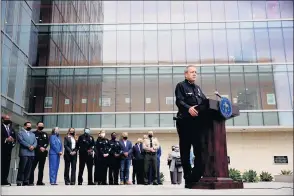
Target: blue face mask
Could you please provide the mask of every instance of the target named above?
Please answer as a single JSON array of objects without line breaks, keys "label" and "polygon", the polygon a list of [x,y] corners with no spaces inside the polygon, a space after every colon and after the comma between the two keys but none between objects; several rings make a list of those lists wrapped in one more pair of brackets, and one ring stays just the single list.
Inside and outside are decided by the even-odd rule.
[{"label": "blue face mask", "polygon": [[89,129],[85,129],[85,133],[88,134],[90,133],[90,130]]}]

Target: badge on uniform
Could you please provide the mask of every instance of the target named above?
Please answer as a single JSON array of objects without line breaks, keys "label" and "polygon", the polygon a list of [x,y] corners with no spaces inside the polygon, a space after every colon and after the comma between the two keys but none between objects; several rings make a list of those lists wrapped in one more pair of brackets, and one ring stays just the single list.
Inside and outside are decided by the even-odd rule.
[{"label": "badge on uniform", "polygon": [[90,137],[91,142],[92,141],[92,137]]},{"label": "badge on uniform", "polygon": [[201,93],[199,87],[198,90],[198,96],[201,96]]},{"label": "badge on uniform", "polygon": [[46,134],[44,134],[44,138],[46,138]]}]

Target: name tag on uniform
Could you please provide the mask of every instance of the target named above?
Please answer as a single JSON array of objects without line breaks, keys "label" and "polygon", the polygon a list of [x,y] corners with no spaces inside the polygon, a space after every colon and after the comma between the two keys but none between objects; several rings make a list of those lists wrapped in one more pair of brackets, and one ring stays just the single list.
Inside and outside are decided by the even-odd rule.
[{"label": "name tag on uniform", "polygon": [[187,95],[192,96],[194,94],[192,93],[186,93]]}]

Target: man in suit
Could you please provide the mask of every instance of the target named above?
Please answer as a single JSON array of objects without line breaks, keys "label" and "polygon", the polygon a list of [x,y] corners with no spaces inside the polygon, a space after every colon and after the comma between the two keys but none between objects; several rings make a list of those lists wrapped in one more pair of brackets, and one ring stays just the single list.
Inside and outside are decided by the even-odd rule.
[{"label": "man in suit", "polygon": [[132,161],[133,169],[133,184],[135,184],[135,177],[137,181],[137,184],[144,184],[144,159],[143,152],[142,139],[140,138],[138,138],[137,142],[133,147],[133,163]]},{"label": "man in suit", "polygon": [[10,185],[12,184],[8,183],[8,177],[10,169],[11,155],[12,150],[15,145],[15,140],[16,138],[14,129],[11,127],[12,123],[9,116],[7,115],[3,115],[5,116],[1,117],[1,185]]},{"label": "man in suit", "polygon": [[128,140],[128,134],[127,132],[123,132],[122,134],[122,138],[119,142],[122,150],[122,156],[120,166],[120,183],[121,185],[126,184],[130,185],[131,183],[129,180],[129,170],[131,162],[132,154],[132,142]]},{"label": "man in suit", "polygon": [[25,122],[23,127],[22,130],[18,133],[18,137],[17,138],[20,145],[19,152],[19,156],[20,158],[18,171],[17,178],[17,186],[24,186],[29,185],[29,180],[32,166],[35,155],[35,151],[34,151],[37,146],[37,141],[34,133],[31,132],[31,122]]},{"label": "man in suit", "polygon": [[153,133],[154,132],[150,131],[148,133],[148,139],[144,139],[143,144],[143,148],[145,152],[144,167],[145,172],[144,176],[145,176],[144,180],[144,184],[147,185],[150,183],[148,182],[149,176],[149,168],[150,166],[153,173],[152,177],[153,175],[152,181],[153,179],[153,185],[158,185],[158,178],[159,176],[157,174],[157,152],[160,146],[158,141],[156,137],[153,137]]}]

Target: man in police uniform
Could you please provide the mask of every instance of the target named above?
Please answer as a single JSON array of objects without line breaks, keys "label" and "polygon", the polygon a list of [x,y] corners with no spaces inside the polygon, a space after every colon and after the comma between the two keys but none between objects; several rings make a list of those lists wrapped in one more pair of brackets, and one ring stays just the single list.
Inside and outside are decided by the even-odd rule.
[{"label": "man in police uniform", "polygon": [[94,139],[90,134],[90,130],[89,128],[85,128],[84,130],[84,134],[79,136],[78,140],[79,158],[79,168],[78,181],[78,185],[82,185],[83,181],[83,173],[85,166],[86,165],[87,165],[88,175],[88,185],[94,185],[93,180],[93,175],[92,173],[93,169],[94,149],[95,144]]},{"label": "man in police uniform", "polygon": [[120,156],[122,153],[122,151],[119,143],[116,139],[116,134],[114,131],[111,135],[111,140],[109,140],[110,149],[109,158],[109,184],[112,185],[118,185],[118,181],[120,164]]},{"label": "man in police uniform", "polygon": [[[186,188],[190,188],[193,182],[199,181],[203,174],[204,170],[204,166],[202,162],[202,158],[201,139],[201,132],[203,129],[202,124],[204,119],[200,120],[198,116],[198,112],[195,107],[203,102],[206,98],[199,86],[195,84],[197,72],[196,71],[196,67],[192,65],[188,65],[185,70],[185,80],[178,83],[175,89],[176,103],[178,109],[176,126],[179,137],[179,142],[181,158],[182,163],[184,172],[185,186]],[[193,145],[194,156],[198,158],[194,162],[194,167],[191,173],[190,154],[191,145]]]},{"label": "man in police uniform", "polygon": [[101,132],[99,132],[98,135],[97,141],[95,142],[94,153],[95,151],[94,162],[95,167],[94,174],[94,183],[97,185],[101,185],[102,183],[101,179],[101,175],[99,175],[100,162],[99,162],[98,158],[98,154],[97,145],[102,138],[101,137]]},{"label": "man in police uniform", "polygon": [[37,164],[38,166],[38,179],[36,185],[45,185],[43,182],[43,177],[44,167],[46,160],[47,155],[48,153],[47,149],[49,142],[48,134],[47,133],[42,131],[44,129],[44,125],[43,122],[38,122],[37,125],[37,130],[33,132],[35,135],[37,142],[37,146],[35,149],[35,157],[32,165],[32,169],[30,175],[29,185],[34,185],[34,172],[36,168]]},{"label": "man in police uniform", "polygon": [[158,150],[160,146],[158,141],[156,137],[153,137],[153,133],[154,132],[150,131],[148,133],[148,139],[144,139],[143,144],[143,148],[145,152],[144,165],[144,172],[145,170],[144,177],[144,184],[146,185],[150,184],[148,183],[149,175],[149,168],[150,166],[152,173],[153,171],[152,177],[153,175],[152,181],[153,179],[153,185],[158,185],[158,178],[160,178],[157,173],[157,150]]},{"label": "man in police uniform", "polygon": [[97,138],[96,146],[98,154],[98,162],[99,167],[97,168],[98,170],[98,175],[100,175],[99,177],[101,180],[101,184],[103,185],[107,185],[107,181],[106,183],[107,178],[107,174],[108,164],[110,149],[109,141],[106,137],[105,139],[105,131],[101,131],[100,134],[101,138],[99,141]]}]

